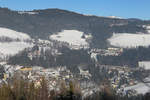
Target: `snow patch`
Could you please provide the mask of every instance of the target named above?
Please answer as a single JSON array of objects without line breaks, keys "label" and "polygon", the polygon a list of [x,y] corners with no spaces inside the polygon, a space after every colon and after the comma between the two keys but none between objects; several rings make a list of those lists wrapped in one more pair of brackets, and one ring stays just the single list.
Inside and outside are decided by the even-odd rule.
[{"label": "snow patch", "polygon": [[38,12],[28,11],[20,11],[17,13],[22,14],[26,14],[33,15],[38,14]]},{"label": "snow patch", "polygon": [[117,19],[123,19],[123,18],[116,16],[108,16],[108,18]]},{"label": "snow patch", "polygon": [[85,40],[90,37],[92,36],[88,35],[85,35],[84,37],[86,38],[82,38],[83,34],[84,35],[83,32],[82,32],[75,30],[65,30],[57,34],[55,34],[50,36],[50,39],[59,41],[64,42],[66,42],[70,44],[71,45],[81,46],[86,45],[84,46],[89,45],[87,41]]},{"label": "snow patch", "polygon": [[139,34],[125,33],[116,33],[118,34],[113,34],[113,36],[112,37],[108,39],[109,43],[113,46],[125,48],[134,48],[140,46],[146,46],[144,47],[150,46],[150,34]]}]

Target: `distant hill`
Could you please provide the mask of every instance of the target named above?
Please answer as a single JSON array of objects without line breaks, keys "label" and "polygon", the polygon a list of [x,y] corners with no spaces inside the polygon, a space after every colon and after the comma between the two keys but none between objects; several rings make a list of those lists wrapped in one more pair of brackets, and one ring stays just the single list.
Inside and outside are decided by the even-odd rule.
[{"label": "distant hill", "polygon": [[17,31],[26,33],[32,37],[33,38],[49,39],[49,35],[65,30],[76,30],[84,32],[85,34],[90,33],[92,34],[93,38],[90,46],[93,48],[95,47],[100,48],[104,48],[108,46],[109,45],[106,40],[113,35],[111,34],[114,33],[135,33],[139,32],[146,33],[146,29],[141,26],[150,24],[150,21],[146,21],[138,19],[127,19],[113,18],[94,16],[89,16],[69,11],[65,10],[55,9],[35,10],[31,11],[13,11],[7,8],[0,8],[0,27],[3,27],[11,29]]}]

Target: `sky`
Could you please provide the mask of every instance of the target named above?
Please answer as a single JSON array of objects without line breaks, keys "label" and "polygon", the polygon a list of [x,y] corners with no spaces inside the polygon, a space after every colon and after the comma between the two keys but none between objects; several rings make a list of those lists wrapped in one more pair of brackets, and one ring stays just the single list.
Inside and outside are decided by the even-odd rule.
[{"label": "sky", "polygon": [[150,0],[0,0],[0,7],[5,7],[9,8],[13,10],[28,10],[39,9],[56,8],[68,10],[80,13],[89,15],[106,16],[116,16],[124,18],[135,18],[146,19],[150,20]]}]

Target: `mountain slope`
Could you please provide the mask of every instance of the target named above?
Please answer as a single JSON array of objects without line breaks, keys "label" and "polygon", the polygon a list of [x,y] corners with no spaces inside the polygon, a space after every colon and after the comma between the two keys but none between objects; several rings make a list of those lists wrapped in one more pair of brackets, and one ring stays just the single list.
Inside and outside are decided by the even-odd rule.
[{"label": "mountain slope", "polygon": [[18,11],[12,11],[6,8],[0,8],[0,27],[4,27],[15,30],[21,32],[27,33],[29,35],[34,38],[48,39],[49,35],[57,33],[64,30],[77,30],[85,33],[86,34],[91,33],[93,37],[92,41],[90,45],[92,47],[104,48],[108,46],[107,39],[112,36],[112,33],[134,33],[138,32],[147,33],[145,28],[141,26],[145,25],[150,24],[150,22],[136,19],[121,19],[104,17],[92,16],[88,16],[64,10],[56,9],[52,9],[38,10],[22,12]]}]

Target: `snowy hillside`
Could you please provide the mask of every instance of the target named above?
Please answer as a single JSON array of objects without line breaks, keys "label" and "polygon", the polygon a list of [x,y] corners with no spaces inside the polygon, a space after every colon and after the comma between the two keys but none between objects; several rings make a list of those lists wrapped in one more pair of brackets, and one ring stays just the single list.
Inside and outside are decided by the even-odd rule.
[{"label": "snowy hillside", "polygon": [[115,35],[114,33],[112,37],[108,39],[109,43],[113,46],[125,48],[133,48],[139,46],[150,46],[150,34],[138,34],[124,33],[116,33]]},{"label": "snowy hillside", "polygon": [[140,68],[144,68],[146,70],[150,70],[150,61],[139,61],[138,64]]},{"label": "snowy hillside", "polygon": [[15,42],[17,41],[5,42],[6,41],[0,42],[0,52],[3,56],[10,55],[14,55],[18,53],[18,52],[23,50],[24,49],[28,47],[32,47],[33,45],[34,44],[25,42],[25,40],[29,40],[31,39],[30,36],[27,35],[27,34],[20,32],[15,31],[7,28],[2,28],[1,26],[0,31],[0,38],[6,37],[12,39],[12,40],[16,39],[21,41],[19,41]]},{"label": "snowy hillside", "polygon": [[4,28],[0,27],[0,37],[7,37],[13,39],[26,40],[30,39],[30,35],[29,37],[27,34],[20,32],[15,31],[7,28]]},{"label": "snowy hillside", "polygon": [[150,26],[146,26],[147,32],[150,33]]},{"label": "snowy hillside", "polygon": [[27,43],[23,42],[12,42],[8,43],[0,43],[0,52],[5,55],[13,55],[18,53],[18,52],[23,50],[24,49],[28,47],[32,47],[32,44]]},{"label": "snowy hillside", "polygon": [[[79,46],[84,45],[89,45],[87,41],[85,40],[91,37],[90,35],[85,35],[83,34],[84,33],[76,30],[65,30],[57,34],[55,34],[50,36],[50,39],[59,41],[64,42],[66,42],[70,44],[71,45],[75,45]],[[84,38],[82,38],[83,35],[86,37]]]}]

